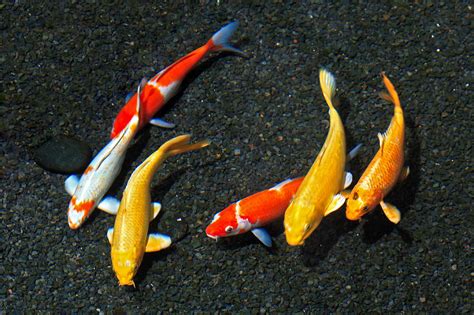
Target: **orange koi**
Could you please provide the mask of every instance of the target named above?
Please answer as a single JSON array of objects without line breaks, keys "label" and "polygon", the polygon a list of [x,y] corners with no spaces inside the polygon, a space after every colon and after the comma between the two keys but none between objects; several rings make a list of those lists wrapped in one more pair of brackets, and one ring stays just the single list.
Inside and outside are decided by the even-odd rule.
[{"label": "orange koi", "polygon": [[347,201],[346,216],[348,220],[357,220],[367,213],[371,211],[379,204],[387,217],[390,221],[396,224],[400,221],[400,212],[395,206],[388,203],[383,200],[386,195],[390,192],[397,182],[406,178],[409,173],[409,168],[404,166],[404,157],[405,125],[403,112],[398,95],[393,85],[387,77],[382,72],[383,82],[390,94],[382,93],[379,95],[384,99],[394,104],[394,115],[388,128],[384,134],[378,134],[380,144],[380,148],[376,154],[352,191]]}]

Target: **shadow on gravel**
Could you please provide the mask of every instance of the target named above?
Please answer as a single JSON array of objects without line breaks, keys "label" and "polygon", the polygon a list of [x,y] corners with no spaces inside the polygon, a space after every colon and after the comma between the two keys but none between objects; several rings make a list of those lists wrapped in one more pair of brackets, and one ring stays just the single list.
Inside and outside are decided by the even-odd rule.
[{"label": "shadow on gravel", "polygon": [[[416,194],[418,190],[421,172],[420,157],[420,143],[418,134],[414,121],[406,117],[407,131],[406,137],[407,145],[405,165],[410,166],[410,173],[407,179],[403,182],[397,185],[389,194],[385,200],[390,203],[394,204],[401,212],[401,220],[403,220],[404,216],[409,208],[415,201]],[[391,233],[394,229],[398,231],[403,241],[408,244],[414,242],[410,232],[398,226],[393,224],[386,218],[381,209],[377,207],[372,214],[368,216],[368,220],[364,223],[363,228],[364,232],[363,237],[363,241],[369,244],[375,243],[383,236]]]},{"label": "shadow on gravel", "polygon": [[194,82],[202,73],[208,69],[215,63],[222,58],[229,56],[240,57],[234,53],[226,52],[222,52],[210,57],[204,61],[200,63],[188,73],[188,75],[184,79],[179,90],[176,95],[171,98],[159,111],[157,114],[160,117],[165,115],[179,100],[190,84]]},{"label": "shadow on gravel", "polygon": [[356,228],[358,224],[350,221],[345,218],[345,209],[341,207],[341,209],[327,217],[323,218],[322,222],[309,238],[306,241],[302,249],[303,262],[306,267],[313,267],[319,265],[319,263],[327,257],[330,250],[338,241],[341,236]]}]

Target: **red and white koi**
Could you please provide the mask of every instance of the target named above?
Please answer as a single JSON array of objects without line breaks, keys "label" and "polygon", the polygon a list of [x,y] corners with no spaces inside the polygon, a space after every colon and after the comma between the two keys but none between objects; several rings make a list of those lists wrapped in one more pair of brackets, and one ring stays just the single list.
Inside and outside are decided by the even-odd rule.
[{"label": "red and white koi", "polygon": [[269,189],[257,193],[243,199],[231,205],[215,215],[213,220],[210,225],[206,228],[206,234],[211,238],[216,239],[241,234],[250,231],[265,245],[269,247],[273,245],[271,237],[266,230],[262,227],[282,217],[286,209],[304,178],[299,176],[299,178],[286,180]]},{"label": "red and white koi", "polygon": [[[138,126],[141,119],[141,98],[137,98],[135,114],[126,127],[103,148],[96,156],[86,169],[80,178],[76,175],[72,175],[65,180],[65,189],[72,197],[68,209],[68,221],[70,228],[75,229],[80,227],[97,207],[107,213],[115,215],[118,210],[120,202],[115,198],[111,196],[103,198],[120,172],[125,156],[127,150],[138,129]],[[138,88],[138,94],[140,95],[141,88],[146,81],[142,79],[142,82]]]},{"label": "red and white koi", "polygon": [[[227,237],[245,233],[250,231],[265,245],[269,247],[273,244],[271,237],[263,227],[282,217],[303,181],[304,177],[286,180],[269,189],[257,193],[247,197],[231,205],[215,215],[212,221],[206,229],[207,236],[216,240],[223,237]],[[348,154],[347,161],[349,161],[357,155],[362,145],[360,143]]]},{"label": "red and white koi", "polygon": [[[182,82],[186,75],[193,69],[195,65],[207,55],[210,51],[231,51],[239,54],[243,54],[243,52],[229,45],[228,41],[238,26],[238,22],[233,22],[218,30],[206,44],[200,47],[181,58],[160,72],[147,82],[143,90],[142,101],[143,119],[140,121],[138,129],[142,128],[149,122],[154,125],[166,128],[173,128],[174,124],[166,122],[158,118],[153,118],[156,113],[163,107],[165,103],[177,93]],[[127,125],[135,113],[135,106],[137,99],[137,94],[127,98],[125,106],[120,111],[115,119],[110,137],[113,138]]]}]

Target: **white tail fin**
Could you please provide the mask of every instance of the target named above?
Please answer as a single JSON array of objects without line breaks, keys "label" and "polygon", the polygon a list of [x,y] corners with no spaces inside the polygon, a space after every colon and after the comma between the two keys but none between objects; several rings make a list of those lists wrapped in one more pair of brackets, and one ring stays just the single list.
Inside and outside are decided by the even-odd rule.
[{"label": "white tail fin", "polygon": [[334,77],[330,72],[323,68],[321,68],[319,73],[320,83],[321,88],[325,99],[330,108],[334,108],[332,101],[334,97],[336,88],[336,82]]}]

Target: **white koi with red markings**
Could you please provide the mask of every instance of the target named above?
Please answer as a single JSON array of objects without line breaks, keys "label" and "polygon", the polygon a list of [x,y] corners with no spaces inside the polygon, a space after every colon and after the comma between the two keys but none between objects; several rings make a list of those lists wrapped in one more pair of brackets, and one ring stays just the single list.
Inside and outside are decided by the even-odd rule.
[{"label": "white koi with red markings", "polygon": [[[139,98],[136,105],[136,113],[127,126],[100,151],[86,169],[80,178],[76,175],[72,175],[65,180],[65,189],[72,197],[68,209],[68,221],[70,228],[75,229],[80,227],[97,207],[106,212],[114,215],[118,212],[119,202],[116,198],[110,196],[103,198],[110,188],[120,172],[125,156],[127,150],[134,136],[138,130],[138,126],[140,121],[141,109]],[[138,88],[139,93],[145,81],[143,79],[141,84]]]}]

